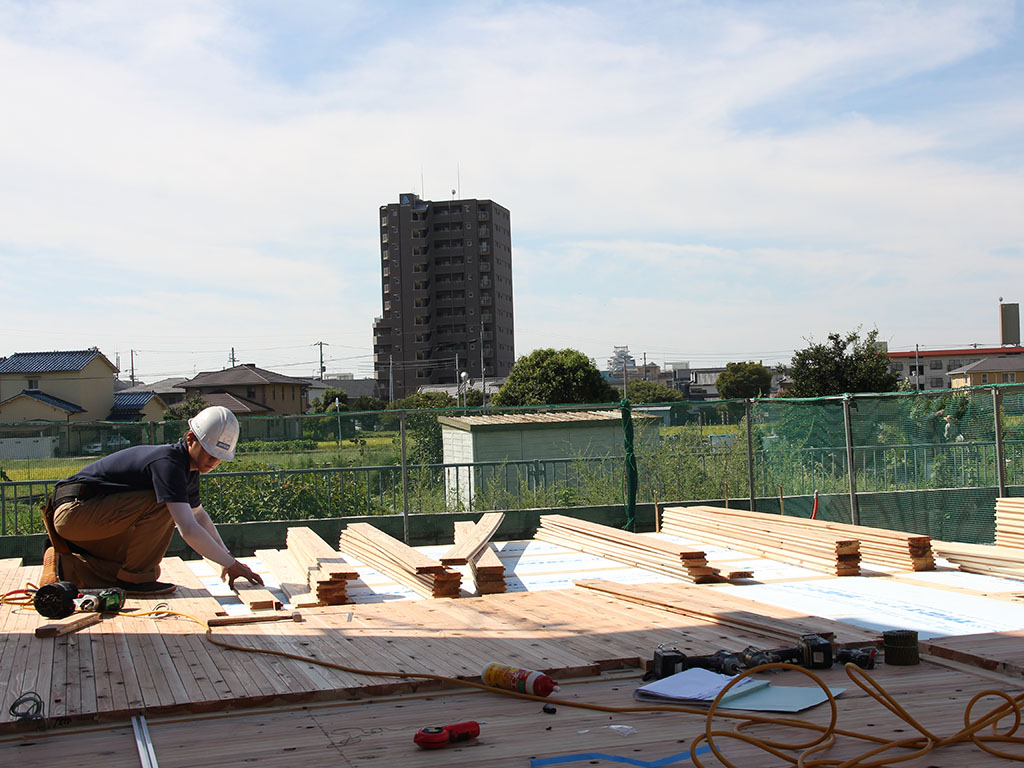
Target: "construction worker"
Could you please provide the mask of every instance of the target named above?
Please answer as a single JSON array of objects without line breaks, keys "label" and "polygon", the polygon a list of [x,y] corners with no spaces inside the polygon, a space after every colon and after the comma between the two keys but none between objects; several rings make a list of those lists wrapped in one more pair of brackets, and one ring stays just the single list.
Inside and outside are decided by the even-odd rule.
[{"label": "construction worker", "polygon": [[44,516],[51,544],[44,554],[43,584],[59,578],[85,588],[117,586],[134,595],[158,595],[173,592],[176,585],[159,581],[160,567],[175,527],[192,550],[223,567],[222,575],[232,586],[238,576],[262,585],[262,578],[230,554],[200,501],[200,476],[234,458],[240,428],[235,415],[224,406],[208,407],[188,421],[189,430],[182,441],[172,445],[128,447],[89,464],[73,476],[59,482]]}]

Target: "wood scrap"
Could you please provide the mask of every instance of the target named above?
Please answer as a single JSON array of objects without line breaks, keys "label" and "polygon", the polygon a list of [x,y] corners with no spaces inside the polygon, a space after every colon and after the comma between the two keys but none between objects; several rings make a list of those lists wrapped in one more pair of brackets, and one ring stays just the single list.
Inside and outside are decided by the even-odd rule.
[{"label": "wood scrap", "polygon": [[288,550],[297,564],[306,573],[308,590],[316,595],[319,605],[336,605],[348,603],[347,582],[358,578],[358,574],[352,566],[346,562],[342,555],[316,534],[310,527],[288,527],[286,537]]},{"label": "wood scrap", "polygon": [[461,540],[457,538],[454,546],[446,553],[440,557],[440,562],[446,566],[467,564],[481,551],[486,548],[490,540],[497,531],[504,518],[504,513],[498,512],[485,513],[472,527],[472,534]]},{"label": "wood scrap", "polygon": [[61,636],[78,631],[85,628],[99,623],[102,619],[102,615],[98,612],[73,615],[65,620],[40,626],[35,629],[34,634],[36,638],[44,638]]},{"label": "wood scrap", "polygon": [[663,540],[561,515],[545,515],[540,518],[541,524],[535,535],[536,539],[655,572],[662,573],[692,583],[720,582],[725,580],[714,567],[709,566],[704,551],[687,548]]},{"label": "wood scrap", "polygon": [[459,597],[461,593],[461,573],[446,568],[441,562],[432,559],[388,535],[368,523],[351,523],[342,530],[339,540],[339,550],[349,554],[424,597]]},{"label": "wood scrap", "polygon": [[[506,592],[505,570],[504,566],[493,543],[487,542],[485,547],[476,552],[474,556],[470,558],[468,563],[474,582],[477,594],[481,595],[490,594],[498,594]],[[466,540],[475,541],[479,538],[476,529],[480,524],[469,521],[459,521],[454,524],[456,548]]]}]

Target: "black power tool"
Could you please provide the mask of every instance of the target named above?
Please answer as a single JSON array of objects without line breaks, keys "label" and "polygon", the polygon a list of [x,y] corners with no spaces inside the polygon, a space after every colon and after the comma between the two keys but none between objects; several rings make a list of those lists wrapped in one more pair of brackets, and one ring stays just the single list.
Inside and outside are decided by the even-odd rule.
[{"label": "black power tool", "polygon": [[801,635],[795,647],[770,650],[763,650],[750,646],[740,653],[740,660],[743,666],[749,669],[767,664],[783,662],[795,664],[810,669],[827,669],[833,666],[833,647],[832,642],[817,634]]},{"label": "black power tool", "polygon": [[661,679],[685,670],[693,668],[701,668],[728,675],[735,675],[741,671],[741,665],[739,657],[735,654],[722,650],[710,655],[700,656],[688,656],[672,645],[662,642],[655,651],[650,670],[644,675],[643,680]]},{"label": "black power tool", "polygon": [[124,607],[126,595],[124,590],[116,587],[102,590],[90,590],[82,594],[76,585],[65,580],[45,585],[36,591],[33,602],[34,607],[39,614],[50,619],[60,619],[72,615],[75,611],[118,612]]}]

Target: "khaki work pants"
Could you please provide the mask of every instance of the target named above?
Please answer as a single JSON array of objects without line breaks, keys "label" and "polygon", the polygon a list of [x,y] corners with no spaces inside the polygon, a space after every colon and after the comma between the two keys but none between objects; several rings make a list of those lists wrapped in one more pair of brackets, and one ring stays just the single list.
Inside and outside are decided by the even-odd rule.
[{"label": "khaki work pants", "polygon": [[57,534],[71,544],[72,553],[60,555],[60,572],[63,579],[85,588],[114,586],[117,580],[135,583],[155,582],[160,574],[160,564],[170,543],[175,525],[165,503],[156,502],[154,491],[134,491],[65,502],[54,511],[54,526]]}]

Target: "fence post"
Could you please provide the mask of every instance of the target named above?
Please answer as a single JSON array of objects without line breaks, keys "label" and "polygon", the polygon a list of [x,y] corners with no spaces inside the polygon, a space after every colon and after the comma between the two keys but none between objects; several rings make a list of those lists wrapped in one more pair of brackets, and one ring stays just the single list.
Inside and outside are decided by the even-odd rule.
[{"label": "fence post", "polygon": [[853,396],[847,393],[842,396],[843,400],[843,406],[849,485],[849,489],[851,512],[851,522],[855,525],[860,525],[856,488],[854,456],[851,420],[851,403]]},{"label": "fence post", "polygon": [[999,497],[1007,497],[1005,463],[1003,449],[1001,418],[1001,392],[997,387],[993,387],[992,391],[994,411],[995,449],[996,473]]},{"label": "fence post", "polygon": [[407,545],[409,541],[409,511],[408,488],[407,453],[406,430],[406,414],[404,410],[400,412],[401,470],[402,493],[403,509],[403,535],[404,541]]},{"label": "fence post", "polygon": [[745,405],[746,428],[748,467],[748,479],[750,506],[750,511],[756,511],[756,499],[754,477],[754,463],[753,448],[752,425],[752,408],[753,398],[747,398]]}]

